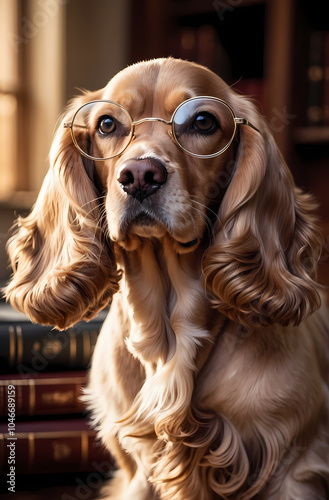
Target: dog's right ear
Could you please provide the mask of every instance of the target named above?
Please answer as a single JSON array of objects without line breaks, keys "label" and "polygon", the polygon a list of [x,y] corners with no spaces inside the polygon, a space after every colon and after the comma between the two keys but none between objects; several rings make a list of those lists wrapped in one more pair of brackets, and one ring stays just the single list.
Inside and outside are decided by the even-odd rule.
[{"label": "dog's right ear", "polygon": [[119,287],[120,274],[116,266],[111,242],[107,235],[102,194],[96,184],[92,159],[85,162],[82,156],[73,144],[69,129],[64,128],[64,122],[70,120],[75,110],[85,102],[94,99],[95,95],[86,94],[73,101],[59,126],[53,142],[50,154],[50,167],[33,209],[28,217],[17,221],[17,231],[8,243],[8,250],[14,275],[5,290],[5,295],[14,307],[28,315],[32,321],[56,326],[61,329],[66,328],[81,320],[87,320],[92,318],[107,305]]}]

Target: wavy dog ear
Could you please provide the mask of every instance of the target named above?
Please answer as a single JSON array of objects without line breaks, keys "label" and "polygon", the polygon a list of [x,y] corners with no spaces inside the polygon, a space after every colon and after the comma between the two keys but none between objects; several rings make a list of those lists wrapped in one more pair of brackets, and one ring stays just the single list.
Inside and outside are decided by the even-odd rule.
[{"label": "wavy dog ear", "polygon": [[316,207],[311,197],[295,187],[291,174],[278,149],[269,128],[250,101],[232,93],[231,104],[237,115],[247,119],[259,129],[260,133],[247,126],[240,126],[240,139],[234,172],[220,207],[219,214],[220,227],[217,228],[214,244],[208,249],[204,259],[204,275],[205,285],[212,294],[214,306],[233,320],[252,327],[264,326],[275,323],[297,325],[320,305],[320,298],[317,290],[320,286],[315,283],[317,263],[321,253],[322,237],[312,213]]},{"label": "wavy dog ear", "polygon": [[61,329],[66,328],[83,319],[89,320],[108,304],[112,296],[118,289],[119,273],[116,268],[111,242],[106,238],[106,224],[102,197],[95,184],[93,162],[90,160],[84,161],[72,142],[69,130],[64,128],[64,122],[72,116],[72,111],[91,98],[88,94],[83,97],[75,99],[59,127],[54,139],[50,154],[50,167],[32,211],[28,217],[17,221],[18,230],[8,242],[8,250],[13,270],[12,280],[5,290],[6,297],[17,309],[24,312],[35,322],[54,325]]}]

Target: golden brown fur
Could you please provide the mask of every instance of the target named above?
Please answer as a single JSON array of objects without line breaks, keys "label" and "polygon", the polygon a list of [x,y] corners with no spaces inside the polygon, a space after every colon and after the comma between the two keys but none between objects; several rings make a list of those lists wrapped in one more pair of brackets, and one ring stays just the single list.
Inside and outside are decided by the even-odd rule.
[{"label": "golden brown fur", "polygon": [[[320,303],[319,288],[315,281],[317,263],[321,250],[321,238],[314,219],[312,199],[295,187],[291,175],[274,142],[269,127],[250,101],[239,95],[209,70],[194,64],[174,59],[162,59],[133,65],[115,76],[102,91],[87,93],[72,102],[62,122],[68,121],[80,104],[95,99],[110,99],[126,107],[135,120],[153,116],[169,120],[176,106],[189,97],[200,95],[217,96],[231,105],[237,115],[247,119],[261,131],[240,125],[237,141],[223,154],[213,159],[195,159],[180,151],[168,134],[168,126],[159,122],[146,122],[138,126],[135,139],[119,157],[95,163],[82,157],[74,147],[68,130],[60,125],[51,152],[51,166],[33,211],[26,219],[20,219],[18,230],[8,245],[14,274],[6,292],[8,299],[35,321],[66,327],[96,314],[113,298],[109,315],[100,334],[93,359],[89,386],[85,396],[104,444],[114,453],[121,469],[109,486],[109,498],[143,500],[208,500],[219,499],[324,500],[329,498],[328,379],[328,317]],[[122,164],[130,158],[160,158],[169,174],[165,185],[141,204],[123,191],[117,180]],[[145,224],[145,211],[152,221]],[[185,245],[198,238],[198,245]]]}]

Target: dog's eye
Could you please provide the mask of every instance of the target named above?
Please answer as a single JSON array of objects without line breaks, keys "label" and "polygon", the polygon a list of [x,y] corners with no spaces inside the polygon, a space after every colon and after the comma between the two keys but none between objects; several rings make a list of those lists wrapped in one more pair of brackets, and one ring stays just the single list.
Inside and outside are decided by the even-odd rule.
[{"label": "dog's eye", "polygon": [[200,132],[211,132],[219,127],[218,123],[216,119],[211,113],[207,112],[199,112],[195,117],[191,127],[192,128]]},{"label": "dog's eye", "polygon": [[99,119],[98,124],[98,130],[101,134],[106,135],[112,133],[116,130],[116,124],[114,119],[110,116],[103,116]]}]

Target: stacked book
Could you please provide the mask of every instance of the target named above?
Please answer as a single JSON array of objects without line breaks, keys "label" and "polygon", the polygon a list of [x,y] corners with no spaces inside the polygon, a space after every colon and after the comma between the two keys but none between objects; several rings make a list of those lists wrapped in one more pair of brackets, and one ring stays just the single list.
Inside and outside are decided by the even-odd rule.
[{"label": "stacked book", "polygon": [[89,322],[82,322],[65,331],[59,331],[53,328],[31,323],[28,318],[12,309],[8,304],[0,303],[0,474],[7,476],[9,489],[11,479],[14,487],[16,476],[21,474],[59,473],[97,471],[100,466],[108,472],[113,466],[113,460],[97,440],[94,431],[88,426],[88,418],[80,398],[83,388],[87,381],[87,370],[100,328],[108,311],[102,311],[97,318]]}]

